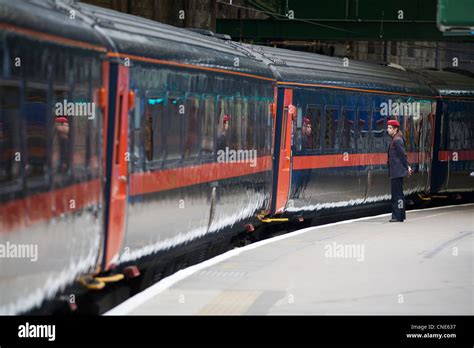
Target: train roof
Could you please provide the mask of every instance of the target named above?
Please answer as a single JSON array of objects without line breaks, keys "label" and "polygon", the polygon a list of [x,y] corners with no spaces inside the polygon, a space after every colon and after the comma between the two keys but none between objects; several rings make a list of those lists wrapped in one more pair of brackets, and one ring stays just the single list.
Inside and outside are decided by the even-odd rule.
[{"label": "train roof", "polygon": [[458,69],[435,70],[429,69],[425,69],[416,71],[421,77],[425,83],[435,89],[441,96],[460,97],[474,97],[474,78],[472,73]]},{"label": "train roof", "polygon": [[[60,35],[65,38],[103,46],[109,51],[121,55],[148,58],[151,63],[154,59],[158,59],[162,62],[177,62],[206,68],[231,71],[270,79],[274,80],[273,74],[260,60],[251,55],[233,48],[230,42],[212,37],[208,37],[192,31],[160,23],[143,18],[71,0],[56,1],[52,0],[38,0],[18,1],[0,0],[0,22],[5,24],[55,36]],[[75,20],[70,19],[70,10],[75,10]],[[21,30],[13,30],[21,34]],[[238,65],[234,59],[238,57]],[[22,34],[29,35],[29,31]],[[7,31],[9,27],[3,26]]]},{"label": "train roof", "polygon": [[[57,36],[60,31],[61,36],[65,37],[71,40],[75,40],[101,46],[103,46],[103,42],[91,26],[83,21],[70,19],[70,13],[63,8],[51,1],[36,0],[22,1],[0,0],[0,29],[11,30],[26,35],[30,35],[34,32],[51,35],[48,37]],[[47,38],[43,35],[42,37]]]},{"label": "train roof", "polygon": [[[465,95],[472,95],[472,79],[462,75],[445,72],[442,77],[432,73],[420,78],[418,73],[370,63],[351,60],[346,68],[343,63],[343,59],[316,54],[270,47],[237,43],[230,40],[225,40],[131,15],[71,0],[36,0],[20,1],[0,0],[0,22],[52,35],[60,35],[67,38],[103,46],[109,51],[122,57],[128,55],[132,58],[142,57],[144,61],[168,62],[172,64],[177,62],[201,67],[212,70],[240,73],[277,80],[281,83],[290,83],[314,85],[322,85],[428,96],[433,96],[438,91],[452,95],[458,93]],[[76,11],[76,20],[70,19],[70,10]],[[239,58],[237,66],[235,58]]]},{"label": "train roof", "polygon": [[253,45],[246,45],[269,59],[283,82],[294,82],[304,84],[315,84],[334,85],[342,87],[388,91],[401,93],[426,95],[430,96],[434,95],[432,90],[415,79],[412,73],[393,67],[384,66],[372,63],[350,60],[348,66],[344,66],[343,58],[332,57],[311,53],[295,51],[284,49]]},{"label": "train roof", "polygon": [[[114,49],[121,53],[130,54],[170,61],[178,61],[182,63],[210,68],[214,68],[255,75],[273,79],[273,74],[256,58],[236,50],[228,42],[217,38],[206,36],[193,31],[180,28],[143,18],[82,3],[75,4],[82,13],[95,20],[113,41],[115,45]],[[235,58],[239,59],[237,65]]]}]

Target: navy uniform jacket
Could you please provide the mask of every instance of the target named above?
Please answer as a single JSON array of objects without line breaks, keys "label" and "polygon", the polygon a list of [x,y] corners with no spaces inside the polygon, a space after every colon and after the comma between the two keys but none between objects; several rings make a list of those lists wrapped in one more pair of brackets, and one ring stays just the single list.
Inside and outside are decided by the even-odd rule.
[{"label": "navy uniform jacket", "polygon": [[392,139],[388,148],[388,163],[389,177],[392,179],[404,177],[408,175],[408,165],[407,155],[405,151],[404,143],[403,139],[398,132]]}]

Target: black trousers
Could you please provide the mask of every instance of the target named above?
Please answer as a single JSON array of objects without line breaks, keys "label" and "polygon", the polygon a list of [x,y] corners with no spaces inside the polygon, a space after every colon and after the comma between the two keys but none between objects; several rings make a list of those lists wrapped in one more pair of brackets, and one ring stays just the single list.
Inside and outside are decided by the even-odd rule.
[{"label": "black trousers", "polygon": [[406,219],[405,206],[405,198],[403,192],[403,177],[391,179],[391,193],[392,215],[392,219],[396,219],[402,221]]}]

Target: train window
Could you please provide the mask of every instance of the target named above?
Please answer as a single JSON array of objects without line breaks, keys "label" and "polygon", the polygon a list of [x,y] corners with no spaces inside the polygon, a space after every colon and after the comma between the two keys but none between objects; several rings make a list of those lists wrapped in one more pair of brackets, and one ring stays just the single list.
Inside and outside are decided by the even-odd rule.
[{"label": "train window", "polygon": [[[135,165],[131,168],[134,169],[141,164],[143,164],[142,157],[142,144],[145,144],[144,138],[142,141],[142,134],[145,134],[145,131],[142,132],[142,112],[144,105],[144,98],[140,96],[138,91],[135,91],[135,98],[134,107],[130,114],[130,126],[131,134],[130,138],[132,143],[131,145],[132,153],[132,163]],[[149,159],[148,158],[148,154],[145,154],[145,158]],[[150,145],[148,148],[149,153],[151,148]],[[152,141],[152,139],[148,139],[148,141]],[[145,123],[143,120],[143,126]]]},{"label": "train window", "polygon": [[20,147],[20,122],[19,118],[20,102],[20,92],[18,87],[14,86],[0,86],[0,186],[8,185],[18,179],[20,175],[21,156]]},{"label": "train window", "polygon": [[[87,176],[88,159],[87,157],[88,151],[87,147],[88,143],[88,129],[89,117],[85,115],[83,111],[76,110],[73,116],[69,118],[69,123],[71,135],[72,145],[71,151],[72,155],[72,167],[74,175],[77,179],[82,179]],[[77,105],[81,104],[90,105],[90,100],[88,90],[75,88],[73,92],[73,102]]]},{"label": "train window", "polygon": [[355,112],[353,108],[348,108],[344,107],[342,110],[342,119],[341,142],[341,148],[346,149],[355,149],[355,145],[354,141],[355,135],[355,127],[356,123],[355,118]]},{"label": "train window", "polygon": [[55,180],[61,180],[68,173],[70,168],[71,150],[71,126],[72,120],[60,109],[63,108],[64,103],[69,97],[69,91],[65,88],[57,88],[54,90],[53,103],[54,124],[53,131],[52,160],[52,170]]},{"label": "train window", "polygon": [[326,107],[325,116],[325,130],[324,135],[325,133],[324,139],[325,149],[335,149],[339,146],[336,141],[336,137],[338,133],[339,121],[339,110],[335,107]]},{"label": "train window", "polygon": [[244,98],[243,103],[242,119],[242,123],[243,149],[255,149],[256,147],[255,137],[257,133],[255,128],[256,124],[255,120],[256,120],[255,106],[253,102],[247,98]]},{"label": "train window", "polygon": [[[223,97],[219,97],[217,105],[218,107],[217,113],[219,117],[217,121],[219,122],[218,126],[217,137],[217,151],[224,150],[227,146],[230,149],[237,149],[238,143],[237,137],[238,133],[238,123],[240,119],[235,113],[236,110],[233,98]],[[228,125],[227,132],[223,132],[224,123],[224,119],[227,115],[228,119]]]},{"label": "train window", "polygon": [[269,107],[269,103],[266,99],[262,101],[258,101],[256,104],[258,108],[257,115],[257,121],[255,130],[258,134],[258,144],[257,148],[260,155],[267,154],[270,146],[268,142],[269,140],[267,134],[269,134],[268,127],[268,118],[271,117]]},{"label": "train window", "polygon": [[102,127],[101,122],[103,118],[102,109],[100,106],[99,97],[98,93],[99,89],[98,88],[94,90],[93,96],[94,98],[95,113],[95,117],[88,122],[89,132],[89,145],[88,147],[90,152],[89,159],[89,171],[93,177],[97,177],[99,173],[101,155],[100,157],[101,149],[101,133]]},{"label": "train window", "polygon": [[413,129],[413,135],[412,150],[415,151],[419,151],[420,149],[420,144],[422,135],[423,119],[422,117],[410,117],[413,121],[413,126],[412,131]]},{"label": "train window", "polygon": [[213,96],[205,96],[203,100],[204,106],[204,113],[202,119],[201,132],[202,136],[201,141],[201,153],[211,155],[214,153],[214,138],[215,100]]},{"label": "train window", "polygon": [[234,107],[233,120],[231,120],[233,126],[231,134],[232,135],[231,142],[231,147],[236,150],[241,149],[242,135],[243,135],[242,130],[242,98],[234,98]]},{"label": "train window", "polygon": [[261,153],[264,154],[268,155],[272,153],[273,143],[273,117],[271,112],[270,105],[273,101],[273,99],[268,99],[268,100],[265,107],[265,114],[266,116],[263,123],[264,125],[265,147],[264,149],[265,151]]},{"label": "train window", "polygon": [[169,95],[167,100],[166,115],[167,120],[166,125],[166,130],[164,133],[165,137],[166,155],[166,160],[176,160],[181,158],[181,145],[182,133],[181,129],[182,119],[185,114],[185,104],[182,98],[173,95]]},{"label": "train window", "polygon": [[371,131],[373,144],[374,149],[385,149],[387,145],[385,140],[388,139],[385,135],[386,131],[385,122],[385,117],[380,114],[380,109],[375,109],[373,113],[372,127]]},{"label": "train window", "polygon": [[369,150],[369,131],[371,112],[368,110],[358,110],[358,117],[357,121],[358,125],[357,130],[357,146],[358,152],[364,152]]},{"label": "train window", "polygon": [[198,97],[194,96],[188,96],[186,100],[186,108],[184,118],[184,158],[194,157],[198,155],[199,135],[199,111],[200,101]]},{"label": "train window", "polygon": [[405,123],[405,129],[403,133],[403,138],[405,142],[405,147],[406,151],[412,151],[413,149],[413,139],[412,141],[413,135],[413,118],[411,117],[407,117]]},{"label": "train window", "polygon": [[[236,138],[237,134],[236,126],[238,122],[238,119],[235,115],[234,110],[233,98],[229,98],[219,97],[218,102],[218,121],[217,142],[216,147],[217,151],[223,150],[227,147],[234,149],[237,144]],[[224,120],[227,116],[228,126],[227,130],[224,130]]]},{"label": "train window", "polygon": [[313,138],[311,149],[319,150],[321,147],[321,106],[317,105],[313,105],[309,104],[306,110],[306,117],[310,119],[311,125],[311,134]]},{"label": "train window", "polygon": [[26,174],[28,178],[43,178],[47,173],[47,159],[48,129],[47,93],[45,88],[29,87],[26,88],[25,93],[23,109],[25,124],[26,148]]},{"label": "train window", "polygon": [[163,133],[162,135],[164,118],[164,98],[160,95],[151,94],[145,97],[144,116],[144,148],[147,161],[158,161],[163,159],[163,153],[164,149],[163,142]]}]

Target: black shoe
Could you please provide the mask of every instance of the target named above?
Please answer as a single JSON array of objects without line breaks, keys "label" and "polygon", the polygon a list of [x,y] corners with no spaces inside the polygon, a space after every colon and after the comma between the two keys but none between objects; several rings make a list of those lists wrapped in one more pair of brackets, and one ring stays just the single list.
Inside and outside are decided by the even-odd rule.
[{"label": "black shoe", "polygon": [[400,220],[392,218],[392,219],[389,220],[389,222],[403,222],[403,220]]}]

